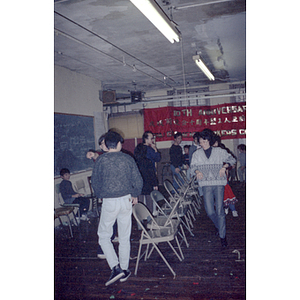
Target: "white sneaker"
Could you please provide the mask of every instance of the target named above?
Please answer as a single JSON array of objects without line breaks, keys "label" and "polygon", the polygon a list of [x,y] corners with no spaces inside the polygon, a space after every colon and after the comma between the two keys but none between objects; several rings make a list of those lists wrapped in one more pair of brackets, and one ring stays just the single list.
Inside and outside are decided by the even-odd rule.
[{"label": "white sneaker", "polygon": [[101,254],[97,254],[97,257],[100,259],[106,259],[106,257],[103,253]]},{"label": "white sneaker", "polygon": [[238,212],[236,211],[232,211],[233,218],[234,217],[238,217]]},{"label": "white sneaker", "polygon": [[228,208],[225,208],[225,213],[227,216],[229,209]]},{"label": "white sneaker", "polygon": [[119,240],[117,236],[111,241],[114,243],[120,242],[119,241]]},{"label": "white sneaker", "polygon": [[89,221],[89,219],[86,214],[85,214],[81,216],[80,219],[80,220],[85,221]]}]

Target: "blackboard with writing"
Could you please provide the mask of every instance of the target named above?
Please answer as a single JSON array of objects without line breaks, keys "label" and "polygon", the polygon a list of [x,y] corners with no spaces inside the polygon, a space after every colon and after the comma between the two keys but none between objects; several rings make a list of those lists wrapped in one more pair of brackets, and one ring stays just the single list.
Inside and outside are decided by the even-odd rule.
[{"label": "blackboard with writing", "polygon": [[54,114],[54,175],[57,176],[62,168],[68,168],[72,174],[79,171],[92,169],[94,164],[92,160],[86,158],[86,152],[90,149],[95,149],[94,126],[94,117],[76,115],[60,114]]}]

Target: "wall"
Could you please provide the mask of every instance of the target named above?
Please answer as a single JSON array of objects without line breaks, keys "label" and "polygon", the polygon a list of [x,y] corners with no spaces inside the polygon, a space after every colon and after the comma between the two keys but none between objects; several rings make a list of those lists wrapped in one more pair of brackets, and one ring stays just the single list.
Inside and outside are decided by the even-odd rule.
[{"label": "wall", "polygon": [[140,113],[136,112],[131,114],[122,115],[114,117],[110,117],[108,121],[109,127],[110,129],[115,128],[117,128],[125,139],[128,139],[141,138],[144,132],[144,121],[143,117]]},{"label": "wall", "polygon": [[[140,113],[136,112],[137,113],[131,112],[130,115],[127,111],[126,115],[117,115],[115,114],[109,118],[109,128],[116,128],[121,131],[126,139],[136,138],[140,138],[142,136],[144,127],[143,118]],[[172,141],[166,141],[162,142],[157,142],[157,147],[163,155],[163,158],[161,162],[158,166],[158,178],[161,185],[162,183],[162,169],[166,162],[168,162],[168,151],[172,144]],[[236,101],[235,97],[231,96],[222,97],[214,98],[214,97],[201,100],[199,103],[203,103],[203,105],[215,105],[234,102]],[[242,143],[246,144],[246,139],[228,139],[222,141],[228,149],[229,148],[237,157],[238,155],[237,145]],[[209,85],[209,92],[223,91],[221,94],[227,94],[227,90],[230,88],[228,83],[217,84]],[[142,105],[146,108],[154,108],[167,106],[169,102],[149,102]],[[167,95],[167,90],[161,90],[159,91],[147,92],[146,97],[150,97],[149,98],[158,96]],[[182,101],[182,103],[178,102],[174,102],[174,106],[180,105],[184,106],[188,101]],[[185,143],[186,144],[192,144],[192,142],[183,142],[181,146],[183,147]],[[131,107],[127,107],[128,111]]]},{"label": "wall", "polygon": [[99,98],[99,92],[102,88],[101,82],[97,80],[87,76],[74,72],[62,67],[55,66],[54,73],[55,71],[54,86],[55,90],[54,91],[54,108],[55,112],[93,116],[95,111],[103,111],[103,105]]},{"label": "wall", "polygon": [[[94,116],[94,112],[103,112],[103,107],[102,103],[99,99],[99,92],[102,88],[101,82],[92,78],[55,65],[54,72],[55,77],[54,80],[54,112],[57,113],[74,114],[90,116]],[[86,178],[91,175],[92,171],[88,171],[72,175],[71,176],[71,182],[75,183],[76,180],[83,179],[85,183],[88,192],[89,194],[89,186]],[[54,178],[54,207],[59,207],[58,196],[55,190],[55,185],[61,182],[60,177]],[[59,224],[59,220],[55,220],[55,226]]]},{"label": "wall", "polygon": [[[115,115],[109,118],[109,128],[116,128],[120,130],[125,135],[125,139],[130,138],[138,138],[142,136],[144,127],[143,121],[143,117],[137,112],[130,115],[127,111],[127,115]],[[199,102],[208,105],[214,105],[226,103],[235,102],[235,98],[232,96],[225,96],[227,97],[209,98]],[[246,144],[246,139],[230,139],[222,141],[234,154],[238,155],[237,146],[238,144],[242,143]],[[229,83],[221,83],[219,84],[215,84],[209,85],[209,91],[212,92],[218,91],[222,91],[222,94],[227,94],[226,90],[229,90]],[[167,106],[169,104],[166,102],[151,102],[143,104],[145,108],[154,108]],[[167,95],[167,90],[158,90],[160,91],[147,92],[146,97],[154,97],[163,95]],[[171,147],[173,141],[166,141],[164,142],[158,142],[156,146],[160,149],[166,149]],[[182,101],[182,106],[184,106],[187,101]],[[179,102],[174,102],[175,105],[179,105]],[[126,108],[130,110],[130,107]]]}]

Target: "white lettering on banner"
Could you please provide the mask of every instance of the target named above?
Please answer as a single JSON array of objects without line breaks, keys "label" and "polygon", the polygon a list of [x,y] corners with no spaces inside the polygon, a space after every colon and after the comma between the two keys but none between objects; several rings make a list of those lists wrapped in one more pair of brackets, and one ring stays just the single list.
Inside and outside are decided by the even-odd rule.
[{"label": "white lettering on banner", "polygon": [[232,135],[233,136],[237,135],[237,133],[236,129],[231,129],[233,130],[221,130],[221,136],[225,136]]},{"label": "white lettering on banner", "polygon": [[198,113],[198,115],[214,115],[227,114],[234,113],[245,112],[246,110],[246,106],[244,105],[242,106],[225,106],[221,108],[217,108],[208,110],[204,110],[200,109]]}]

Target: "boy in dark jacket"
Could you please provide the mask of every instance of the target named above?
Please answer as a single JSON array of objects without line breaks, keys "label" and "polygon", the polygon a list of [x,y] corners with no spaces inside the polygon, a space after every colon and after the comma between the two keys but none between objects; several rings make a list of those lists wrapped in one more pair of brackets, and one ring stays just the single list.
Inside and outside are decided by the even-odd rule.
[{"label": "boy in dark jacket", "polygon": [[72,184],[70,180],[70,171],[66,168],[64,168],[60,170],[61,179],[62,177],[63,181],[59,185],[60,192],[65,203],[70,204],[78,204],[80,205],[79,210],[80,210],[81,220],[87,220],[87,216],[86,214],[89,208],[90,203],[89,199],[83,197],[84,195],[85,194],[80,194],[74,191]]}]

